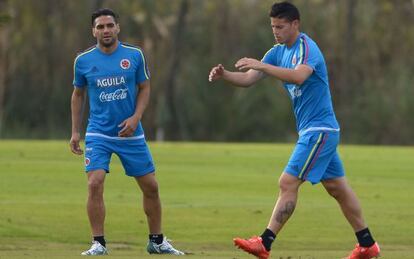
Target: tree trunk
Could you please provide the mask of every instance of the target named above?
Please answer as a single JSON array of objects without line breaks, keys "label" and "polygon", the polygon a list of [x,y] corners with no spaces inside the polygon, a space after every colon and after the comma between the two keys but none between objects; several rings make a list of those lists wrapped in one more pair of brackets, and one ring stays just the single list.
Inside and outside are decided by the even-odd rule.
[{"label": "tree trunk", "polygon": [[355,12],[357,0],[347,0],[346,26],[346,30],[344,42],[345,42],[345,51],[344,62],[343,77],[344,81],[342,83],[342,94],[341,99],[346,100],[352,96],[350,85],[353,85],[354,79],[351,73],[352,64],[353,60],[352,58],[354,49],[355,25]]},{"label": "tree trunk", "polygon": [[[7,84],[6,83],[6,78],[8,70],[8,57],[7,53],[8,47],[9,31],[9,27],[5,25],[0,24],[0,137],[3,136],[4,124],[4,108],[5,110],[4,103]],[[6,10],[6,1],[0,1],[0,10]],[[4,14],[6,18],[7,14]],[[8,19],[3,19],[6,20]]]},{"label": "tree trunk", "polygon": [[188,12],[189,8],[188,0],[182,0],[181,3],[178,15],[178,19],[173,37],[170,66],[169,70],[166,77],[165,86],[165,92],[166,110],[168,111],[169,115],[165,125],[166,138],[174,140],[182,139],[182,133],[180,128],[179,117],[177,112],[175,100],[176,90],[176,77],[179,70],[180,63],[181,59],[181,51],[183,48],[184,41],[183,38],[186,28],[186,16]]}]

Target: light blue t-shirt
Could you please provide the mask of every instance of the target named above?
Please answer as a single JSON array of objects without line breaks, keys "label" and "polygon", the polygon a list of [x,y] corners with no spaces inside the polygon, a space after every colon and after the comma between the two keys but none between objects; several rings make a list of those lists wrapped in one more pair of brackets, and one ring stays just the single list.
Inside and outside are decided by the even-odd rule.
[{"label": "light blue t-shirt", "polygon": [[286,68],[293,69],[300,64],[305,64],[309,66],[313,69],[312,73],[301,86],[292,83],[282,82],[286,90],[287,90],[292,101],[294,113],[296,118],[296,123],[297,131],[301,134],[310,131],[317,131],[321,130],[330,131],[339,131],[339,126],[334,113],[332,103],[326,65],[323,55],[315,42],[305,34],[301,33],[294,44],[290,48],[284,44],[277,44],[264,55],[262,62],[272,65]]},{"label": "light blue t-shirt", "polygon": [[[88,124],[86,135],[115,139],[120,139],[117,134],[121,129],[118,125],[126,119],[135,113],[138,90],[137,85],[149,79],[150,75],[144,55],[141,49],[137,47],[118,42],[118,46],[116,50],[108,55],[95,46],[83,52],[77,56],[74,62],[74,75],[73,86],[80,88],[87,87],[90,107],[90,111]],[[132,138],[144,138],[142,126],[140,122]]]}]

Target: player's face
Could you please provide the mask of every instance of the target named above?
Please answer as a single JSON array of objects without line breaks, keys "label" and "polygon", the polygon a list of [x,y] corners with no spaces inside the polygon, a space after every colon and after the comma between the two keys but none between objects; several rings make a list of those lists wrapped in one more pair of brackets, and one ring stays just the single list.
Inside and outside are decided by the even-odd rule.
[{"label": "player's face", "polygon": [[97,40],[99,44],[107,48],[112,46],[117,41],[119,32],[120,31],[119,24],[117,24],[112,16],[108,15],[109,16],[100,16],[95,19],[95,23],[93,28],[92,31],[93,35]]},{"label": "player's face", "polygon": [[295,38],[299,28],[299,21],[295,20],[291,22],[287,20],[284,18],[277,18],[271,17],[271,25],[273,34],[275,38],[276,43],[284,44],[288,44],[289,45],[297,39]]}]

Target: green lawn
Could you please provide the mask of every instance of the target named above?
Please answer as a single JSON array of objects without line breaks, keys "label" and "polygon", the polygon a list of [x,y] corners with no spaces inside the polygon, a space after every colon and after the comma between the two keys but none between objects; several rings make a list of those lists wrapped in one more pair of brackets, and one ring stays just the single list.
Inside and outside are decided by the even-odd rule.
[{"label": "green lawn", "polygon": [[[254,234],[260,234],[266,225],[274,204],[278,190],[277,180],[289,157],[294,144],[223,144],[201,143],[149,143],[156,163],[164,215],[164,232],[177,247],[191,253],[190,258],[253,258],[232,247],[233,236],[247,237]],[[89,227],[85,211],[86,191],[86,180],[83,170],[83,158],[71,154],[66,141],[2,141],[0,143],[0,258],[80,258],[79,253],[88,247],[90,240]],[[359,196],[370,228],[383,249],[382,258],[394,259],[414,258],[414,147],[341,146],[340,152],[344,161],[349,181]],[[341,258],[353,248],[355,241],[353,231],[347,224],[334,200],[327,196],[321,185],[306,184],[302,186],[297,210],[273,247],[272,258],[284,259]],[[141,206],[141,194],[135,182],[124,174],[118,159],[114,155],[110,173],[106,181],[105,197],[107,210],[106,227],[106,236],[111,257],[122,258],[161,258],[157,256],[148,256],[144,250],[147,238],[147,225]]]}]

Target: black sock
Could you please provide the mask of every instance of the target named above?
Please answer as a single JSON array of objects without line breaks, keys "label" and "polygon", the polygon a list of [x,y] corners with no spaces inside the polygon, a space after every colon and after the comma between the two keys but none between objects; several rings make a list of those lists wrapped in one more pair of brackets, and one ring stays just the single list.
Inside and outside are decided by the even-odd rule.
[{"label": "black sock", "polygon": [[276,237],[276,236],[270,229],[266,229],[261,236],[262,240],[262,242],[267,251],[269,251],[271,250],[271,246]]},{"label": "black sock", "polygon": [[94,241],[98,241],[102,246],[106,247],[106,242],[104,238],[104,236],[94,236]]},{"label": "black sock", "polygon": [[362,247],[368,247],[372,246],[375,242],[368,228],[366,228],[362,230],[355,233],[358,240],[359,245]]},{"label": "black sock", "polygon": [[149,234],[149,238],[150,242],[152,242],[158,244],[158,245],[162,243],[163,241],[163,234]]}]

